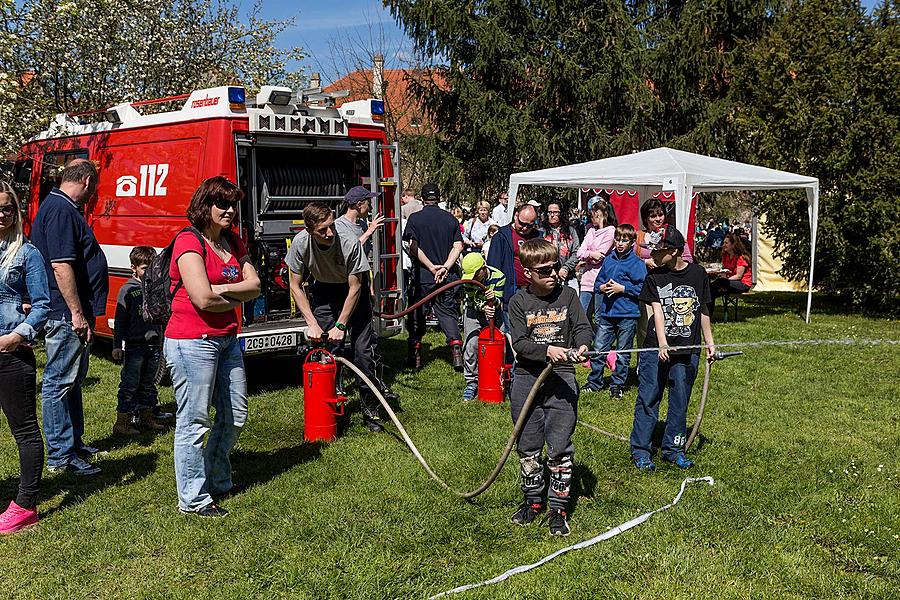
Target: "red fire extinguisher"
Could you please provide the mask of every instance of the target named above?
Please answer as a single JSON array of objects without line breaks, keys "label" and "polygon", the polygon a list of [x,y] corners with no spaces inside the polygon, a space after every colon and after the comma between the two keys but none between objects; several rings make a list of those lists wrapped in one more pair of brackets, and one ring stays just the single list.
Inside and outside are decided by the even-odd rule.
[{"label": "red fire extinguisher", "polygon": [[303,367],[304,413],[304,440],[309,441],[333,441],[337,436],[337,417],[343,416],[346,398],[336,394],[336,383],[337,369],[333,355],[326,350],[319,348],[310,351],[306,356]]},{"label": "red fire extinguisher", "polygon": [[505,388],[508,382],[509,374],[509,367],[505,364],[506,346],[506,337],[493,323],[489,326],[484,328],[479,334],[477,355],[478,359],[478,397],[481,401],[491,403],[501,403],[504,398]]}]

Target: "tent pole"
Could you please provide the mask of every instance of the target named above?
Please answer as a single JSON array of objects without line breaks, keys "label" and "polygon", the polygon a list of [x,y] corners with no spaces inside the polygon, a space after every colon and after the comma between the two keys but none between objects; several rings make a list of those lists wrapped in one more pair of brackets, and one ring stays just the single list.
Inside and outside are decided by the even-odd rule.
[{"label": "tent pole", "polygon": [[810,323],[812,297],[816,242],[817,232],[819,188],[817,184],[811,188],[806,188],[806,192],[808,203],[808,211],[810,223],[811,240],[810,255],[810,263],[808,285],[808,292],[806,314],[805,319],[806,323]]}]

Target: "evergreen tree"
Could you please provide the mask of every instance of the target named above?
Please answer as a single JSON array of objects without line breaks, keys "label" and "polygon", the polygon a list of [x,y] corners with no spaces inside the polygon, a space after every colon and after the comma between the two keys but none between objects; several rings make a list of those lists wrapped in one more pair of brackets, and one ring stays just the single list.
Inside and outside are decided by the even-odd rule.
[{"label": "evergreen tree", "polygon": [[[732,92],[742,154],[750,161],[819,178],[821,193],[815,282],[875,311],[896,311],[900,288],[900,269],[896,268],[900,249],[900,212],[897,201],[900,194],[900,15],[896,0],[888,0],[869,18],[856,0],[808,0],[794,3],[769,34],[747,49],[747,62],[737,74]],[[788,276],[802,279],[809,268],[809,233],[805,197],[781,193],[761,196],[760,200]]]},{"label": "evergreen tree", "polygon": [[426,59],[447,64],[433,68],[433,76],[411,85],[422,100],[427,117],[439,127],[439,135],[418,140],[415,148],[418,158],[432,161],[434,174],[453,198],[480,199],[487,189],[504,188],[510,172],[588,160],[631,151],[635,140],[650,137],[642,116],[651,101],[649,89],[638,73],[639,39],[621,0],[512,1],[508,0],[392,0],[391,8]]}]

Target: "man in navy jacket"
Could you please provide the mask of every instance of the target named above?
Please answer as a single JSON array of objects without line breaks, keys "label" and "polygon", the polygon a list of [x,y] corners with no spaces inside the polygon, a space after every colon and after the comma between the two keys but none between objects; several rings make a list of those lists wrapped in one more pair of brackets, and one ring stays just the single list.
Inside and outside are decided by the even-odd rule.
[{"label": "man in navy jacket", "polygon": [[508,326],[508,303],[519,288],[528,285],[518,254],[518,249],[527,240],[540,237],[540,231],[536,228],[537,212],[532,205],[526,204],[517,208],[512,223],[501,227],[492,238],[487,259],[487,264],[503,272],[506,278],[503,296],[503,305],[504,323]]}]

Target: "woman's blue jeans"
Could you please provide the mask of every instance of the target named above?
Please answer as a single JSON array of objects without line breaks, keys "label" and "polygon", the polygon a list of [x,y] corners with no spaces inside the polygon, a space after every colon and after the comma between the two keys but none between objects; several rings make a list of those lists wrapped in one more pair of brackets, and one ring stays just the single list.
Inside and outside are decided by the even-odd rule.
[{"label": "woman's blue jeans", "polygon": [[[226,492],[232,487],[230,453],[247,418],[248,408],[246,377],[241,351],[236,336],[224,336],[195,339],[180,339],[166,338],[164,344],[165,359],[172,375],[173,387],[177,408],[174,441],[174,459],[179,508],[184,511],[196,511],[213,502],[212,495]],[[215,408],[214,420],[210,408]]]}]

